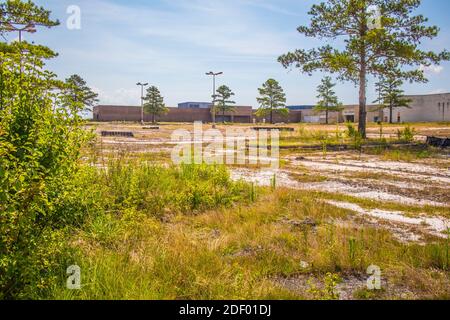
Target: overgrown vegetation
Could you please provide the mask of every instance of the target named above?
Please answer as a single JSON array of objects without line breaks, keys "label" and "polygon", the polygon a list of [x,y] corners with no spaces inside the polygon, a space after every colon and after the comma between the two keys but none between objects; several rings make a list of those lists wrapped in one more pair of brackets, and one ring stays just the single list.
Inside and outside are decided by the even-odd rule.
[{"label": "overgrown vegetation", "polygon": [[[77,174],[81,148],[88,138],[88,133],[81,128],[82,121],[78,113],[84,108],[83,104],[73,100],[72,96],[64,94],[64,84],[55,80],[55,75],[45,70],[43,59],[50,56],[46,49],[25,44],[10,45],[10,53],[0,52],[0,204],[0,264],[2,271],[0,275],[0,298],[17,298],[26,297],[34,291],[48,287],[54,279],[47,272],[55,266],[57,257],[64,251],[62,244],[64,229],[83,223],[83,214],[77,205],[69,206],[69,203],[78,203],[77,186],[72,183]],[[24,54],[25,48],[30,54]]]},{"label": "overgrown vegetation", "polygon": [[[230,207],[210,210],[194,215],[187,214],[167,215],[162,219],[132,208],[124,209],[118,214],[96,215],[87,228],[80,229],[72,238],[72,246],[76,251],[73,262],[78,264],[83,271],[82,290],[76,291],[66,290],[63,284],[56,286],[48,295],[53,298],[77,299],[337,299],[339,295],[338,284],[345,282],[348,275],[357,275],[363,279],[367,278],[365,272],[368,265],[377,264],[383,269],[383,278],[391,284],[382,292],[377,292],[376,298],[398,298],[397,287],[415,295],[409,298],[448,298],[450,293],[447,269],[448,242],[444,239],[426,245],[398,243],[387,230],[369,227],[356,228],[349,223],[334,224],[332,220],[348,221],[352,220],[352,212],[331,206],[305,192],[280,189],[260,189],[258,202],[249,205],[245,201]],[[283,283],[300,278],[312,279],[294,291]],[[308,262],[308,268],[302,267],[302,261]]]},{"label": "overgrown vegetation", "polygon": [[[368,265],[379,265],[389,286],[385,291],[374,293],[361,290],[355,292],[354,298],[399,298],[398,288],[413,294],[413,298],[450,298],[449,240],[430,235],[427,242],[406,244],[398,241],[389,230],[359,223],[353,211],[333,207],[328,200],[348,201],[369,208],[400,210],[412,215],[421,213],[422,207],[386,203],[324,192],[290,190],[281,188],[276,173],[270,180],[270,185],[266,188],[231,179],[229,171],[222,165],[169,165],[169,151],[139,154],[139,150],[97,148],[98,144],[79,114],[96,103],[97,96],[80,76],[73,76],[64,83],[45,67],[45,61],[57,55],[48,48],[23,42],[9,44],[1,43],[0,50],[0,299],[310,299],[340,299],[340,287],[350,276],[363,278]],[[345,130],[336,125],[336,130],[309,130],[302,125],[296,132],[281,135],[281,146],[318,144],[325,159],[330,145],[351,146],[362,154],[365,135],[348,123]],[[28,2],[12,0],[0,5],[3,22],[34,23],[50,27],[59,24],[49,18],[49,12]],[[261,116],[287,115],[285,94],[277,82],[271,78],[260,89]],[[403,150],[387,150],[388,140],[380,137],[379,155],[393,160],[420,159],[432,157],[432,149],[410,150],[410,156]],[[148,92],[146,110],[155,116],[165,110],[159,91],[153,87]],[[68,290],[66,269],[73,264],[81,267],[81,290]],[[327,181],[328,177],[304,171],[292,176],[295,180],[306,183]],[[399,142],[412,142],[416,131],[407,127],[397,132]],[[426,211],[446,217],[450,216],[448,207],[428,207]],[[435,56],[430,53],[426,57],[406,61],[411,65],[420,60],[442,60],[447,55]],[[309,282],[293,289],[285,284],[306,277]],[[222,93],[223,107],[230,102],[231,93],[225,88]],[[365,173],[358,172],[360,179],[374,178]],[[418,36],[436,34],[430,28]],[[327,108],[338,103],[328,98]],[[11,30],[1,25],[0,34]]]}]

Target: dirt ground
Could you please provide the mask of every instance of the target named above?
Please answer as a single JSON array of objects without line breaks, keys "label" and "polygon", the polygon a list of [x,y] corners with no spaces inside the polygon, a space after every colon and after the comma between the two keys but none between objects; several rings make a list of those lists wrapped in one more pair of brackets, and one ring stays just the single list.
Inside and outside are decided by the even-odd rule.
[{"label": "dirt ground", "polygon": [[[262,186],[270,186],[275,182],[278,187],[308,190],[327,194],[328,202],[334,206],[355,212],[363,223],[388,229],[402,241],[420,242],[428,236],[447,237],[446,232],[450,226],[450,150],[433,150],[422,157],[415,157],[405,160],[398,160],[387,157],[385,153],[357,152],[353,150],[337,151],[307,151],[295,149],[280,153],[281,167],[277,170],[261,167],[256,168],[245,165],[230,167],[232,178],[236,180],[242,179]],[[138,124],[104,123],[91,123],[88,127],[96,132],[98,136],[97,146],[98,152],[97,158],[103,158],[125,153],[137,156],[145,155],[152,161],[170,163],[170,152],[177,143],[170,140],[174,130],[181,129],[192,132],[193,124],[159,124],[157,129],[146,128]],[[421,143],[425,135],[434,136],[450,136],[450,124],[413,124],[416,134],[416,142]],[[345,125],[288,125],[295,130],[307,130],[311,132],[344,132]],[[133,137],[101,137],[101,131],[133,132]],[[397,132],[406,126],[384,125],[383,135],[395,137]],[[248,129],[253,125],[218,125],[218,129],[224,133],[227,129],[234,128]],[[368,127],[369,137],[379,135],[379,126],[373,124]],[[211,129],[211,125],[205,125],[203,130]],[[400,156],[406,151],[398,149]]]}]

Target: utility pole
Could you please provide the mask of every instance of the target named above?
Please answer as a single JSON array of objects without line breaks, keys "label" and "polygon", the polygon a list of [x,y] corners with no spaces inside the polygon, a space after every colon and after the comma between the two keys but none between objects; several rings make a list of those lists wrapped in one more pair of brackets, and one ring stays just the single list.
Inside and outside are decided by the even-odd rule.
[{"label": "utility pole", "polygon": [[215,106],[216,98],[215,100],[216,94],[216,76],[221,75],[224,73],[222,72],[218,72],[216,73],[212,71],[209,72],[205,74],[213,77],[213,96],[212,94],[213,103],[211,113],[212,111],[212,116],[213,126],[212,126],[215,130],[216,126],[216,120],[215,115],[216,111]]},{"label": "utility pole", "polygon": [[138,82],[140,83],[136,83],[138,84],[136,85],[141,87],[141,123],[143,126],[144,122],[144,87],[148,86],[148,83],[144,83]]}]

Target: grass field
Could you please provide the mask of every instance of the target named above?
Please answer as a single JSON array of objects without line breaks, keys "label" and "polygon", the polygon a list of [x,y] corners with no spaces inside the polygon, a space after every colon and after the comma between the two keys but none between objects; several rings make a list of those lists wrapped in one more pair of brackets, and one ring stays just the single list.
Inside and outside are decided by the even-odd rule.
[{"label": "grass field", "polygon": [[[134,138],[100,137],[84,151],[83,168],[79,175],[83,204],[90,209],[89,222],[70,232],[68,253],[58,275],[60,284],[48,289],[43,298],[77,299],[450,299],[449,251],[450,239],[449,151],[426,146],[421,139],[422,135],[449,136],[449,123],[414,124],[414,137],[409,141],[400,141],[397,133],[408,125],[384,125],[381,137],[378,125],[369,125],[369,140],[357,145],[347,134],[345,125],[315,125],[295,124],[293,132],[282,133],[280,139],[280,168],[275,170],[262,166],[240,165],[172,165],[170,156],[173,145],[170,136],[175,129],[192,130],[192,124],[160,124],[160,130],[144,130],[140,125],[123,123],[91,123],[86,127],[98,133],[103,130],[132,131]],[[65,288],[66,265],[77,264],[81,268],[82,290],[69,290]],[[369,290],[366,283],[368,278],[367,267],[377,265],[382,271],[381,290]],[[250,126],[219,125],[221,131],[231,128],[246,128]]]}]

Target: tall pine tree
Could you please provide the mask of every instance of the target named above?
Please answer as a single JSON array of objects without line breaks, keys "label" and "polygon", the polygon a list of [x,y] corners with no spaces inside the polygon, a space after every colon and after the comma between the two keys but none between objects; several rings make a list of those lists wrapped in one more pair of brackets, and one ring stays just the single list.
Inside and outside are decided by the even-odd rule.
[{"label": "tall pine tree", "polygon": [[232,96],[234,96],[235,95],[229,87],[225,85],[222,85],[217,89],[215,98],[216,104],[216,109],[222,112],[222,120],[224,124],[225,122],[225,113],[228,112],[234,112],[235,108],[233,105],[235,104],[235,101],[230,100]]},{"label": "tall pine tree", "polygon": [[66,92],[67,96],[72,98],[74,102],[82,104],[85,108],[85,110],[91,111],[94,106],[99,102],[98,94],[93,91],[87,84],[85,80],[78,75],[75,74],[66,79],[66,83],[67,87]]},{"label": "tall pine tree", "polygon": [[[429,66],[450,59],[449,53],[445,50],[438,53],[422,50],[419,46],[424,38],[432,39],[438,35],[439,28],[426,25],[428,20],[422,15],[412,14],[421,4],[421,0],[327,0],[313,6],[309,13],[311,20],[309,26],[302,26],[298,28],[299,32],[308,37],[323,39],[328,42],[343,37],[345,45],[343,49],[338,49],[330,44],[309,50],[302,49],[280,56],[279,60],[285,68],[293,66],[310,75],[314,71],[325,71],[338,74],[340,80],[350,80],[359,86],[359,133],[366,138],[366,92],[368,75],[380,76],[393,71],[398,78],[407,79],[411,81],[425,82],[426,78],[419,66]],[[393,60],[399,66],[394,70],[388,70],[386,60]],[[378,24],[374,24],[373,7],[379,12]]]},{"label": "tall pine tree", "polygon": [[320,99],[316,106],[315,106],[314,110],[320,112],[325,112],[326,118],[326,124],[329,124],[329,112],[338,112],[343,110],[344,108],[342,103],[340,103],[336,94],[333,89],[337,85],[333,83],[331,77],[327,77],[323,78],[321,83],[318,87],[318,94],[317,98]]},{"label": "tall pine tree", "polygon": [[165,106],[164,99],[161,94],[159,90],[156,86],[152,86],[147,89],[146,97],[145,95],[144,99],[145,103],[144,104],[144,111],[147,113],[152,115],[152,122],[156,124],[156,116],[165,114],[168,112],[168,108]]},{"label": "tall pine tree", "polygon": [[389,123],[393,124],[393,112],[394,108],[410,108],[409,103],[410,105],[411,100],[404,97],[404,92],[401,88],[403,81],[393,76],[388,76],[380,79],[380,81],[376,84],[379,97],[373,102],[380,104],[380,109],[389,109]]},{"label": "tall pine tree", "polygon": [[260,117],[266,117],[268,114],[270,117],[270,123],[274,124],[274,114],[277,113],[283,115],[287,115],[290,111],[285,107],[286,101],[286,97],[283,89],[276,80],[272,79],[268,79],[259,90],[260,97],[257,98],[258,103],[260,104],[260,108],[258,109],[257,114]]}]

